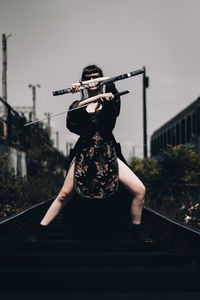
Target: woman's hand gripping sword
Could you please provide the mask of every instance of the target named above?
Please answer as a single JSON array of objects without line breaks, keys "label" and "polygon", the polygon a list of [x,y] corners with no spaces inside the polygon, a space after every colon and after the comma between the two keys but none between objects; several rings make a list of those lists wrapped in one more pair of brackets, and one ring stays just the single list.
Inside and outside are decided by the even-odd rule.
[{"label": "woman's hand gripping sword", "polygon": [[77,84],[77,86],[75,89],[69,88],[61,90],[53,91],[53,96],[64,95],[62,94],[78,92],[82,90],[91,88],[96,86],[100,86],[117,81],[125,79],[144,73],[144,68],[131,72],[127,73],[112,77],[101,77],[82,82]]}]

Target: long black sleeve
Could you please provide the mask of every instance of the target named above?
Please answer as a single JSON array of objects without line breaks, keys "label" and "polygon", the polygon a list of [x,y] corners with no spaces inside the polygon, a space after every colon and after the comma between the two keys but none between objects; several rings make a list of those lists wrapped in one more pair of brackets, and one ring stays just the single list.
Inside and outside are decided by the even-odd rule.
[{"label": "long black sleeve", "polygon": [[[78,135],[81,135],[82,131],[82,125],[81,127],[82,122],[81,122],[83,118],[82,115],[82,109],[78,109],[73,111],[68,112],[66,120],[66,127],[72,132]],[[78,105],[80,101],[76,100],[70,105],[69,110],[74,108],[78,107]]]},{"label": "long black sleeve", "polygon": [[[112,108],[115,116],[116,117],[118,117],[120,112],[121,104],[120,96],[119,98],[115,97],[114,101],[110,101],[109,103],[111,107],[111,110]],[[117,95],[118,91],[116,88],[114,83],[111,83],[106,85],[106,91],[104,92],[108,93],[110,92]]]}]

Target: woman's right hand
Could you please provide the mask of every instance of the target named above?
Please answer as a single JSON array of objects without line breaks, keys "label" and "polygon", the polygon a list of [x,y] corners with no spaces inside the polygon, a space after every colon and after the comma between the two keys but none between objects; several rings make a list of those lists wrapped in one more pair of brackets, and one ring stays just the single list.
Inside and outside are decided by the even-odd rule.
[{"label": "woman's right hand", "polygon": [[80,91],[80,88],[81,84],[79,83],[72,83],[74,84],[70,84],[70,89],[72,93],[73,94]]}]

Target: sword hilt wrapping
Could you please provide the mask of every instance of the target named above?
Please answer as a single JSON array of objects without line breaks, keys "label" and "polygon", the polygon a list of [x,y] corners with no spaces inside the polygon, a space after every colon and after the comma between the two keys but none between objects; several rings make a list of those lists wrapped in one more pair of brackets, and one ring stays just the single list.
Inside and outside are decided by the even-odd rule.
[{"label": "sword hilt wrapping", "polygon": [[[103,80],[99,82],[94,82],[87,85],[80,86],[80,90],[88,89],[97,86],[101,86],[106,84],[109,83],[121,80],[138,75],[144,73],[144,68],[140,69],[138,69],[138,70],[127,73],[117,76],[108,78],[108,79]],[[70,88],[66,88],[68,89],[56,90],[58,91],[53,91],[53,96],[64,95],[62,94],[70,93],[72,92]]]}]

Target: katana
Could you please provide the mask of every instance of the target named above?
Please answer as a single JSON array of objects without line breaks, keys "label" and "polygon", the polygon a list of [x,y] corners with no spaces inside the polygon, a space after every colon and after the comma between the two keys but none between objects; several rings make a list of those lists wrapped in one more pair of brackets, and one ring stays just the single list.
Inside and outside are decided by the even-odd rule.
[{"label": "katana", "polygon": [[[80,109],[87,106],[91,103],[94,102],[98,102],[96,101],[100,100],[104,101],[103,98],[99,98],[101,99],[95,100],[93,101],[84,105],[73,108],[68,110],[51,116],[38,120],[33,121],[23,125],[25,126],[23,127],[26,127],[36,123],[44,121],[54,117],[58,116],[62,114],[68,113],[68,112]],[[122,96],[129,93],[129,91],[127,90],[117,93],[115,93],[113,94],[115,98],[118,97]],[[82,101],[87,99],[89,98],[84,98],[86,99],[82,99]]]},{"label": "katana", "polygon": [[[129,78],[144,73],[144,68],[131,72],[127,73],[112,77],[101,77],[93,79],[86,81],[82,81],[82,85],[79,87],[80,91],[86,89],[88,89],[94,87],[99,86],[99,87],[106,84],[115,82],[121,80]],[[56,90],[58,91],[53,91],[53,96],[57,96],[65,94],[70,93],[72,92],[70,88],[66,88],[68,89]]]}]

